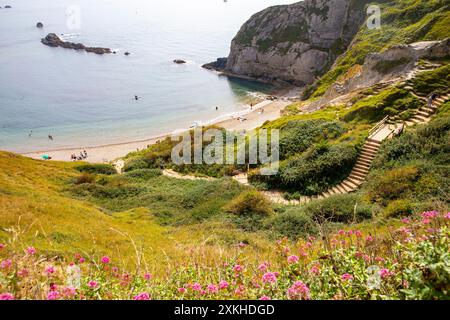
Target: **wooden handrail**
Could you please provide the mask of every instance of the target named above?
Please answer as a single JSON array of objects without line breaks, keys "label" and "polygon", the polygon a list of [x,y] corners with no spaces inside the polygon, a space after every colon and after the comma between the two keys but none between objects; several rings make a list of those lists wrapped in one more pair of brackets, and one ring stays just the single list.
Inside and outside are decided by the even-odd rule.
[{"label": "wooden handrail", "polygon": [[381,127],[383,125],[388,121],[389,117],[389,115],[387,116],[376,125],[369,131],[369,137],[370,137],[376,133],[378,132],[378,131]]}]

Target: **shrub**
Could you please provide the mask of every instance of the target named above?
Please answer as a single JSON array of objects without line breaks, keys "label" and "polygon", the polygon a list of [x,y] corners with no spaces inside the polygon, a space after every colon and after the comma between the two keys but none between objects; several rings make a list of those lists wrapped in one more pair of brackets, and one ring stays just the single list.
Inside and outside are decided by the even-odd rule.
[{"label": "shrub", "polygon": [[265,222],[266,228],[270,230],[273,237],[281,237],[286,236],[294,240],[307,237],[309,235],[314,235],[318,233],[317,225],[310,216],[303,211],[296,207],[290,207],[284,212],[272,217]]},{"label": "shrub", "polygon": [[93,174],[113,175],[117,173],[116,169],[112,165],[108,164],[84,164],[86,165],[82,165],[75,167],[75,169],[81,172]]},{"label": "shrub", "polygon": [[369,181],[368,194],[372,201],[378,202],[385,204],[391,200],[403,197],[413,189],[413,185],[417,180],[419,176],[418,168],[414,166],[407,166],[377,173],[376,177],[374,174]]},{"label": "shrub", "polygon": [[400,88],[392,88],[383,91],[376,95],[361,100],[353,105],[350,111],[343,116],[343,120],[347,121],[351,121],[355,120],[359,121],[376,122],[382,120],[387,115],[397,115],[401,112],[410,109],[418,109],[422,104],[422,102],[408,91]]},{"label": "shrub", "polygon": [[82,173],[81,175],[76,178],[75,183],[77,185],[86,184],[90,184],[94,183],[96,179],[95,175],[88,173]]},{"label": "shrub", "polygon": [[357,158],[357,148],[353,145],[344,143],[329,146],[325,145],[314,146],[306,152],[281,162],[278,174],[270,176],[264,176],[256,172],[249,175],[250,182],[262,182],[273,188],[279,188],[304,195],[315,195],[325,191],[343,180],[350,172]]},{"label": "shrub", "polygon": [[123,169],[124,172],[128,172],[140,169],[146,169],[150,168],[150,166],[148,162],[143,158],[135,158],[127,161],[126,162]]},{"label": "shrub", "polygon": [[445,66],[429,71],[418,74],[413,80],[413,85],[415,92],[423,96],[428,95],[433,92],[435,92],[439,94],[443,94],[447,93],[450,87],[450,64],[445,65]]},{"label": "shrub", "polygon": [[413,209],[411,204],[409,200],[405,200],[401,199],[402,200],[397,200],[390,202],[384,211],[384,216],[390,218],[394,218],[404,216],[408,216],[412,214],[413,213]]},{"label": "shrub", "polygon": [[126,172],[125,176],[134,179],[139,180],[143,180],[143,181],[151,179],[157,177],[161,175],[161,170],[157,169],[138,169],[128,172]]},{"label": "shrub", "polygon": [[235,215],[240,216],[250,216],[254,215],[261,216],[268,216],[272,214],[273,210],[271,204],[267,198],[259,192],[255,190],[251,190],[242,193],[230,202],[225,208],[226,211]]},{"label": "shrub", "polygon": [[359,196],[354,194],[344,194],[342,195],[335,195],[328,198],[312,202],[306,205],[303,210],[307,215],[320,222],[343,222],[341,223],[359,222],[372,217],[372,211],[371,206],[363,202]]}]

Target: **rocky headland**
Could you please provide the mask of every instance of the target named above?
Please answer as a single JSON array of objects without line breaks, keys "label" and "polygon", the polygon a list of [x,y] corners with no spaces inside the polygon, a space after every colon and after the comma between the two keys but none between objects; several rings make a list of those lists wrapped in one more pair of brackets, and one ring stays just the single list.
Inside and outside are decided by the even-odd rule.
[{"label": "rocky headland", "polygon": [[306,0],[295,4],[270,7],[254,15],[245,23],[232,41],[230,53],[227,59],[219,59],[215,62],[203,66],[208,69],[213,69],[224,73],[244,76],[265,82],[284,82],[296,85],[306,85],[311,84],[327,71],[332,65],[337,57],[346,50],[365,19],[364,10],[365,0],[358,1],[348,0]]}]

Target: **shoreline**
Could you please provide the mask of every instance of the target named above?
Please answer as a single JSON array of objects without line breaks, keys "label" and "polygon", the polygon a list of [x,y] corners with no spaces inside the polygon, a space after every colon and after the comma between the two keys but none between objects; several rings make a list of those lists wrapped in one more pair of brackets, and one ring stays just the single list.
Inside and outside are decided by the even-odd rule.
[{"label": "shoreline", "polygon": [[[27,157],[41,160],[44,154],[50,156],[52,160],[61,161],[72,161],[70,158],[71,154],[79,155],[81,151],[86,150],[89,158],[82,160],[89,163],[109,163],[114,161],[127,155],[128,153],[144,149],[160,140],[170,137],[174,132],[162,134],[146,139],[134,140],[94,146],[90,146],[71,148],[50,149],[46,150],[20,153],[17,154]],[[288,97],[281,97],[280,99],[274,100],[263,100],[251,108],[231,114],[228,119],[213,119],[203,122],[202,125],[211,126],[218,126],[230,131],[252,130],[260,126],[265,122],[275,120],[281,116],[281,111],[293,102]]]}]

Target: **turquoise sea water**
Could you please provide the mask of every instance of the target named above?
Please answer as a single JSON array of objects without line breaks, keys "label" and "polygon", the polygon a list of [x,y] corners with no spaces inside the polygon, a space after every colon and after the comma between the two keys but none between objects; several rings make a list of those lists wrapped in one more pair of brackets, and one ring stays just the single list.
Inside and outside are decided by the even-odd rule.
[{"label": "turquoise sea water", "polygon": [[[240,27],[251,15],[268,6],[296,2],[292,0],[163,0],[6,0],[0,0],[0,6],[11,5],[12,9],[0,9],[0,149],[21,152],[98,145],[142,139],[169,132],[177,128],[185,128],[194,122],[223,116],[244,109],[243,99],[249,94],[270,89],[254,83],[227,79],[201,68],[202,64],[228,55],[230,42]],[[116,55],[99,55],[43,46],[39,40],[50,32],[63,35],[64,39],[90,46],[110,47],[118,51]],[[171,60],[180,58],[189,62],[184,65],[176,65]],[[34,27],[40,20],[44,25],[43,30]],[[54,141],[48,140],[47,134],[53,134]],[[138,101],[132,100],[135,94],[142,98]],[[130,56],[122,55],[126,51],[132,52]],[[80,11],[79,19],[73,14]]]}]

